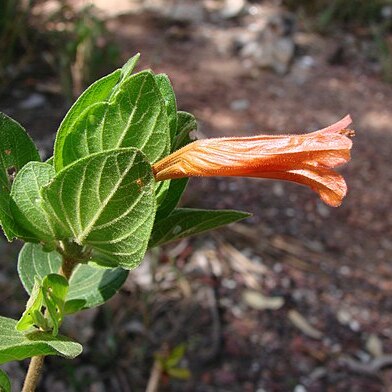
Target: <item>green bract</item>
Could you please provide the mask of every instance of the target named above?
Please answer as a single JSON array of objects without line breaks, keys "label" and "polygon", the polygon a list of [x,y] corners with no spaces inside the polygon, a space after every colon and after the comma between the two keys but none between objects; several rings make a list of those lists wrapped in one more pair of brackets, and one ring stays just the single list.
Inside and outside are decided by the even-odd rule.
[{"label": "green bract", "polygon": [[[130,269],[137,267],[142,262],[146,249],[227,224],[245,218],[248,214],[236,211],[213,211],[176,208],[187,184],[187,178],[156,183],[151,165],[160,159],[191,142],[190,133],[198,127],[194,116],[177,110],[176,98],[169,78],[163,74],[156,75],[149,70],[131,74],[139,58],[138,54],[128,61],[123,67],[95,82],[81,95],[66,115],[57,132],[53,156],[43,164],[32,141],[20,125],[5,115],[0,113],[0,223],[8,240],[18,238],[26,242],[19,253],[18,272],[23,285],[30,296],[26,309],[19,321],[0,317],[0,363],[40,355],[59,355],[72,358],[81,353],[81,345],[58,334],[62,321],[67,314],[100,305],[113,296],[123,285]],[[0,388],[10,389],[6,375],[0,372]],[[170,371],[183,371],[172,366]]]}]

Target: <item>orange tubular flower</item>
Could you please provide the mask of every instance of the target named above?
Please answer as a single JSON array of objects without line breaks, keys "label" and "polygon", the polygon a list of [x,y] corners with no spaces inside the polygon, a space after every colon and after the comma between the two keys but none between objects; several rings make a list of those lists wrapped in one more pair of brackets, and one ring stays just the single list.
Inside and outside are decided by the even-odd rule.
[{"label": "orange tubular flower", "polygon": [[354,132],[346,128],[351,123],[351,119],[348,115],[340,121],[326,128],[312,133],[297,135],[262,135],[251,137],[237,137],[215,138],[195,141],[176,151],[153,165],[153,171],[157,181],[186,177],[199,176],[236,176],[278,179],[291,181],[308,186],[316,192],[326,204],[336,207],[340,205],[347,191],[347,186],[343,177],[332,169],[349,161],[352,144],[349,136],[353,136]]}]

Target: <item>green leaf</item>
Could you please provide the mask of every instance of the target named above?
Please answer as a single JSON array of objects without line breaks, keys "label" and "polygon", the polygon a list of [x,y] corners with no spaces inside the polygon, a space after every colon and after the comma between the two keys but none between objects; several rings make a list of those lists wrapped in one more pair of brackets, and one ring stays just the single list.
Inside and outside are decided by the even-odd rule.
[{"label": "green leaf", "polygon": [[43,252],[42,245],[38,244],[26,243],[19,252],[18,261],[18,274],[21,281],[28,294],[31,295],[34,285],[34,280],[36,276],[40,281],[47,275],[53,273],[57,273],[61,267],[62,259],[61,255],[55,251],[49,252]]},{"label": "green leaf", "polygon": [[42,315],[41,310],[44,302],[43,295],[41,288],[41,280],[36,277],[34,279],[34,285],[32,289],[31,295],[26,305],[26,309],[22,315],[15,328],[19,331],[25,331],[35,326],[44,330],[48,331],[50,328],[46,318]]},{"label": "green leaf", "polygon": [[173,140],[175,136],[177,129],[177,107],[175,94],[169,78],[166,74],[159,74],[154,76],[157,83],[159,89],[163,97],[165,104],[169,121],[169,126],[170,130],[171,140]]},{"label": "green leaf", "polygon": [[177,366],[184,356],[186,351],[186,345],[182,343],[173,348],[165,361],[165,368],[168,369]]},{"label": "green leaf", "polygon": [[140,264],[146,250],[155,215],[155,181],[149,164],[141,152],[132,148],[125,148],[91,155],[76,162],[57,174],[56,178],[43,190],[43,196],[50,215],[59,222],[64,222],[69,231],[69,237],[74,239],[77,244],[90,246],[93,250],[93,256],[107,258],[123,268],[130,269],[134,268]]},{"label": "green leaf", "polygon": [[61,232],[60,226],[55,229],[46,212],[42,206],[42,198],[40,192],[42,188],[48,184],[55,175],[55,169],[46,163],[36,162],[30,162],[23,167],[14,180],[11,191],[11,210],[17,223],[26,230],[30,232],[37,241],[53,241],[56,237],[55,232]]},{"label": "green leaf", "polygon": [[245,212],[230,210],[207,210],[182,208],[174,210],[168,217],[157,222],[154,226],[150,239],[149,248],[166,243],[207,231],[248,217],[251,215]]},{"label": "green leaf", "polygon": [[159,209],[159,207],[164,201],[167,195],[170,185],[170,180],[166,181],[161,181],[156,183],[155,193],[156,201],[157,208]]},{"label": "green leaf", "polygon": [[121,85],[112,103],[98,103],[92,106],[80,116],[75,123],[73,131],[65,138],[62,154],[62,161],[65,166],[83,157],[102,151],[127,147],[134,147],[144,152],[151,164],[170,152],[170,135],[168,118],[164,101],[151,71],[144,71],[127,78]]},{"label": "green leaf", "polygon": [[183,380],[187,380],[191,377],[191,373],[189,369],[185,368],[168,368],[166,371],[167,374],[172,377],[178,379]]},{"label": "green leaf", "polygon": [[140,58],[140,53],[137,53],[137,54],[130,58],[124,65],[121,70],[121,79],[125,79],[126,77],[130,76],[132,72]]},{"label": "green leaf", "polygon": [[176,136],[172,144],[172,151],[175,151],[194,141],[190,137],[190,131],[197,131],[197,122],[195,118],[192,114],[186,112],[180,111],[177,114],[177,120],[178,118]]},{"label": "green leaf", "polygon": [[60,275],[56,274],[49,274],[43,279],[42,284],[43,301],[46,308],[48,312],[50,321],[53,326],[52,334],[55,336],[57,335],[64,316],[64,311],[65,299],[67,295],[68,289],[68,283],[67,279]]},{"label": "green leaf", "polygon": [[167,217],[174,209],[177,205],[182,195],[186,188],[189,178],[181,178],[183,179],[178,179],[167,181],[163,181],[163,183],[169,183],[169,186],[166,192],[165,198],[163,200],[160,204],[157,210],[156,215],[155,221],[157,222],[162,219]]},{"label": "green leaf", "polygon": [[83,309],[95,307],[100,305],[112,297],[121,287],[125,281],[129,272],[121,268],[110,269],[101,269],[92,267],[89,265],[79,264],[72,276],[70,282],[70,291],[67,300],[83,299],[85,302]]},{"label": "green leaf", "polygon": [[[156,221],[160,220],[168,216],[177,205],[188,183],[188,178],[165,181],[158,183],[156,194],[158,208],[156,215]],[[193,141],[188,137],[190,132],[197,129],[197,122],[193,115],[186,112],[179,111],[176,116],[177,119],[176,126],[175,138],[173,142],[173,151]],[[175,107],[175,100],[174,102],[174,109]]]},{"label": "green leaf", "polygon": [[124,65],[121,69],[121,77],[120,81],[115,87],[112,92],[111,97],[113,97],[121,86],[124,81],[131,75],[138,61],[139,61],[140,55],[138,52],[137,54],[129,59]]},{"label": "green leaf", "polygon": [[[125,282],[128,272],[120,268],[110,269],[106,269],[94,267],[90,264],[79,264],[75,269],[69,282],[69,287],[64,312],[66,314],[75,312],[81,309],[85,309],[95,307],[105,302],[113,296]],[[41,245],[28,243],[24,245],[19,254],[18,263],[18,273],[24,287],[29,294],[31,293],[34,285],[34,275],[41,279],[47,275],[59,271],[62,262],[61,255],[55,251],[48,253],[43,251]]]},{"label": "green leaf", "polygon": [[3,392],[10,392],[11,390],[11,383],[9,378],[7,374],[1,369],[0,370],[0,391]]},{"label": "green leaf", "polygon": [[77,299],[73,300],[70,300],[65,303],[64,310],[64,314],[72,314],[84,309],[86,304],[86,301],[82,299]]},{"label": "green leaf", "polygon": [[[26,309],[21,318],[18,322],[16,328],[19,331],[24,331],[29,329],[32,327],[37,327],[47,331],[52,330],[53,335],[56,337],[64,315],[64,308],[65,300],[68,290],[68,282],[64,277],[57,274],[49,274],[42,279],[42,284],[40,279],[36,276],[34,278],[35,281],[29,301],[27,302]],[[43,315],[43,309],[48,310]]]},{"label": "green leaf", "polygon": [[111,94],[113,89],[120,79],[122,74],[122,70],[118,69],[116,71],[100,79],[87,88],[72,106],[61,123],[57,133],[54,148],[54,165],[57,172],[63,168],[63,160],[62,151],[65,140],[67,136],[74,128],[76,121],[88,107],[98,102],[104,102],[108,100]]},{"label": "green leaf", "polygon": [[15,176],[24,165],[30,161],[41,161],[38,152],[32,140],[27,134],[22,126],[4,114],[0,112],[0,223],[7,238],[10,241],[17,236],[24,234],[21,229],[17,227],[10,209],[10,192],[12,183]]},{"label": "green leaf", "polygon": [[20,332],[15,329],[16,325],[16,320],[0,317],[0,364],[16,360],[20,360],[39,355],[57,355],[72,359],[79,355],[82,351],[82,346],[78,343],[73,341],[67,337],[59,335],[55,337],[50,333],[38,331],[26,334]]}]

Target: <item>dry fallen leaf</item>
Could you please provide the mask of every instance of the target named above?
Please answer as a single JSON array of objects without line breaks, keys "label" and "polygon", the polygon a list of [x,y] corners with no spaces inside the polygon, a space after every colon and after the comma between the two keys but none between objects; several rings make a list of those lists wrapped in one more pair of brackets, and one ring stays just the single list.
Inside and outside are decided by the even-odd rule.
[{"label": "dry fallen leaf", "polygon": [[366,348],[367,350],[373,357],[378,358],[382,356],[383,354],[383,349],[381,340],[379,339],[377,335],[373,334],[371,334],[367,340],[366,343]]},{"label": "dry fallen leaf", "polygon": [[321,331],[318,330],[309,324],[309,323],[298,311],[294,310],[290,310],[288,313],[288,317],[292,323],[306,335],[312,338],[317,339],[321,339],[323,335]]},{"label": "dry fallen leaf", "polygon": [[253,308],[257,310],[271,309],[274,310],[280,309],[284,305],[284,301],[282,297],[268,297],[257,291],[253,290],[245,290],[242,294],[243,301],[248,305]]}]

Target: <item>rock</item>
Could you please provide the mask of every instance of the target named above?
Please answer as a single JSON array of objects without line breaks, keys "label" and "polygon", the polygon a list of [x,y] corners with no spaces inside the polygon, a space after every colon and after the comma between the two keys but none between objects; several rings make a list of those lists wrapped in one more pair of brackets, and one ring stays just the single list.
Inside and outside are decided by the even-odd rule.
[{"label": "rock", "polygon": [[272,191],[274,195],[274,196],[279,197],[283,197],[285,193],[285,190],[284,185],[279,182],[274,182],[272,186]]},{"label": "rock", "polygon": [[291,67],[290,78],[292,82],[299,86],[301,86],[311,77],[312,73],[312,67],[316,66],[316,62],[314,58],[310,56],[301,56],[298,60],[294,61]]},{"label": "rock", "polygon": [[[242,46],[239,52],[242,59],[251,59],[255,67],[270,68],[279,74],[283,74],[287,72],[294,57],[295,48],[294,37],[294,19],[291,14],[281,13],[275,13],[270,15],[268,14],[262,15],[258,23],[250,25],[250,31],[248,35],[242,35],[248,41],[237,42],[237,46]],[[248,38],[253,35],[253,38]]]},{"label": "rock", "polygon": [[226,279],[226,278],[222,280],[222,286],[230,290],[232,290],[236,288],[237,286],[237,284],[235,280],[231,279]]},{"label": "rock", "polygon": [[274,46],[271,46],[272,50],[271,52],[272,64],[272,68],[279,74],[283,74],[287,72],[291,61],[294,55],[295,46],[292,38],[283,37],[282,39],[277,39]]},{"label": "rock", "polygon": [[92,384],[91,385],[89,389],[89,392],[105,392],[106,390],[105,386],[103,382],[96,381]]},{"label": "rock", "polygon": [[32,94],[22,101],[18,105],[20,109],[29,110],[35,109],[44,106],[47,102],[45,97],[41,94],[36,93],[32,93]]},{"label": "rock", "polygon": [[[143,10],[143,2],[138,0],[111,0],[110,2],[106,0],[93,0],[89,3],[91,3],[95,9],[101,11],[105,18],[112,18],[117,17],[121,15],[134,14],[140,14]],[[74,0],[73,5],[78,12],[86,8],[86,0]]]},{"label": "rock", "polygon": [[392,5],[384,5],[381,10],[381,14],[384,19],[390,20],[392,17]]},{"label": "rock", "polygon": [[232,101],[230,105],[230,108],[235,111],[243,111],[249,108],[249,101],[246,99],[238,99],[233,101]]},{"label": "rock", "polygon": [[225,0],[224,6],[223,7],[221,11],[221,16],[226,19],[229,19],[237,17],[241,15],[245,10],[246,5],[246,1],[244,0]]},{"label": "rock", "polygon": [[37,16],[49,16],[61,11],[62,4],[61,1],[57,0],[46,0],[48,1],[40,2],[35,2],[31,10],[32,15]]},{"label": "rock", "polygon": [[144,4],[145,10],[153,12],[168,20],[169,22],[186,25],[193,24],[198,24],[204,21],[204,10],[202,2],[198,1],[182,0],[173,0],[169,1],[155,0],[147,0]]},{"label": "rock", "polygon": [[204,19],[204,11],[202,6],[200,2],[186,1],[178,1],[175,5],[171,7],[171,10],[167,12],[166,17],[172,21],[177,23],[190,24],[197,24],[201,23]]},{"label": "rock", "polygon": [[325,218],[329,217],[331,212],[329,208],[324,204],[320,202],[321,203],[317,203],[317,211],[320,216],[324,218]]}]

